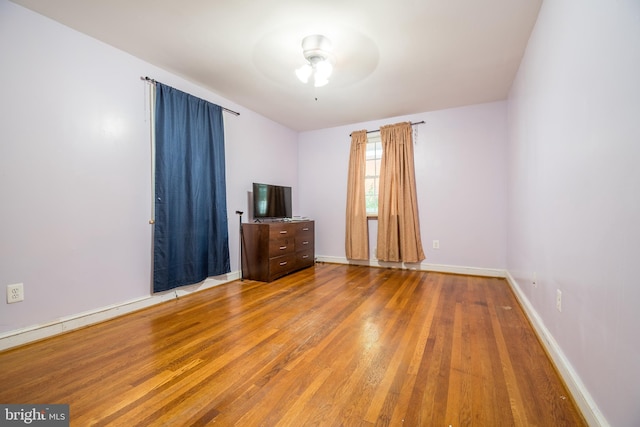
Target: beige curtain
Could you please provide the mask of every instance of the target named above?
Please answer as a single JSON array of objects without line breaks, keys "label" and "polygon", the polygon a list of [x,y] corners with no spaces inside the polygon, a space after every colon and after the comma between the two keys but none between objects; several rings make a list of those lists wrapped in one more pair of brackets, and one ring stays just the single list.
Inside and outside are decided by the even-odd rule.
[{"label": "beige curtain", "polygon": [[347,189],[346,228],[346,233],[345,246],[347,259],[362,260],[369,260],[369,255],[368,228],[365,199],[365,186],[364,182],[366,161],[366,157],[367,135],[366,130],[360,130],[352,133]]},{"label": "beige curtain", "polygon": [[421,262],[425,257],[421,242],[418,213],[412,134],[412,128],[409,122],[380,127],[383,150],[380,173],[378,214],[377,258],[383,261],[398,262]]}]

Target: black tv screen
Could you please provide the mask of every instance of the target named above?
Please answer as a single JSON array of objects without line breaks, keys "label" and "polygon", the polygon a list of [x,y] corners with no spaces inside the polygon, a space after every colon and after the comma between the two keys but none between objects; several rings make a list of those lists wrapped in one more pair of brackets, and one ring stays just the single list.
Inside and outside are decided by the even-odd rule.
[{"label": "black tv screen", "polygon": [[254,218],[292,218],[291,187],[257,183],[253,183],[253,200]]}]

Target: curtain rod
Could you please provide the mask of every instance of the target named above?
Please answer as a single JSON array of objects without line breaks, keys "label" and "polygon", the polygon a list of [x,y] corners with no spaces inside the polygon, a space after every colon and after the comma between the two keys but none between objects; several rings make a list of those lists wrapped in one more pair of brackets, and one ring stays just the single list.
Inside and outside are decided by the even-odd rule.
[{"label": "curtain rod", "polygon": [[[411,126],[422,124],[423,124],[426,122],[423,120],[419,122],[415,122],[411,123],[410,122]],[[370,130],[366,131],[367,134],[377,132],[381,131],[379,130],[381,129],[378,129],[374,130]],[[349,134],[350,137],[353,134]]]},{"label": "curtain rod", "polygon": [[[157,83],[159,83],[157,81],[146,76],[144,77],[141,76],[140,79],[148,82],[155,85]],[[241,114],[240,113],[227,108],[221,106],[222,110],[230,113],[236,115],[234,116],[238,116]]]}]

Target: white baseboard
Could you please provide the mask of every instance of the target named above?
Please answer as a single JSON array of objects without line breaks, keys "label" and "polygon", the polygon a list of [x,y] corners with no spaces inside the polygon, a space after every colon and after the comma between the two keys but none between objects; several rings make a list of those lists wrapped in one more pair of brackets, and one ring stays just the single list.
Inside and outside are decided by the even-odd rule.
[{"label": "white baseboard", "polygon": [[464,266],[459,266],[423,263],[383,262],[375,259],[362,261],[349,260],[343,257],[317,256],[315,261],[320,262],[359,265],[374,267],[405,269],[413,270],[438,272],[456,274],[505,278],[505,270],[501,269],[484,268]]},{"label": "white baseboard", "polygon": [[144,297],[70,316],[45,324],[37,325],[13,331],[0,335],[0,351],[43,339],[66,332],[101,322],[164,302],[236,280],[240,278],[240,272],[232,272],[224,275],[208,278],[203,282]]},{"label": "white baseboard", "polygon": [[601,412],[582,381],[563,352],[553,336],[546,327],[544,323],[526,296],[517,282],[508,271],[505,277],[526,313],[547,352],[555,365],[589,426],[595,426],[606,427],[610,425]]}]

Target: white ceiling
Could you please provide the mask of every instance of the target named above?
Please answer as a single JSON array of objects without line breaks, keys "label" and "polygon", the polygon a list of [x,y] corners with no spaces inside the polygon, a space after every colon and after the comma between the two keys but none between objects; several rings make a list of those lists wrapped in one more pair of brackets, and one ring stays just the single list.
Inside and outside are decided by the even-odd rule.
[{"label": "white ceiling", "polygon": [[[295,130],[303,131],[506,99],[543,0],[195,0],[11,0],[17,3],[207,88],[228,99]],[[309,34],[323,34],[333,42],[335,60],[334,73],[328,85],[320,88],[304,85],[295,78],[294,69],[304,64],[300,41]]]}]

